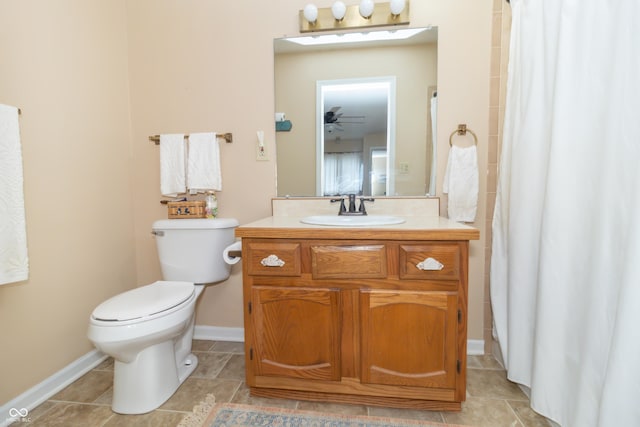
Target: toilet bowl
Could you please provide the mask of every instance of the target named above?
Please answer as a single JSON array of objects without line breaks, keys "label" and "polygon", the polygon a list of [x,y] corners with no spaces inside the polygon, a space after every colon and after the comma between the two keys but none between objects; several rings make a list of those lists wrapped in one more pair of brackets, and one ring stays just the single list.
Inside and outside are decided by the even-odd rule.
[{"label": "toilet bowl", "polygon": [[154,410],[167,400],[197,367],[197,357],[191,353],[195,314],[195,304],[206,283],[216,283],[227,279],[230,273],[230,265],[224,262],[222,254],[225,248],[235,242],[234,230],[238,223],[235,219],[202,220],[198,219],[158,220],[153,227],[164,279],[117,295],[98,305],[90,317],[88,336],[97,349],[114,358],[114,378],[112,408],[114,412],[125,414],[140,414]]}]

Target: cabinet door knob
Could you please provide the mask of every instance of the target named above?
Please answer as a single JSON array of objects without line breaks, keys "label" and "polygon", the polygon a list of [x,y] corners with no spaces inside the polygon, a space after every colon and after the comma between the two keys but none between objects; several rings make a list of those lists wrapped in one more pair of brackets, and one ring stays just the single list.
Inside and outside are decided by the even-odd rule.
[{"label": "cabinet door knob", "polygon": [[264,266],[269,267],[280,267],[284,266],[285,262],[283,260],[279,259],[277,255],[273,254],[272,254],[267,257],[261,260],[261,264]]},{"label": "cabinet door knob", "polygon": [[435,259],[430,257],[429,257],[417,264],[416,263],[416,267],[420,270],[427,271],[438,270],[442,270],[444,267],[444,265]]}]

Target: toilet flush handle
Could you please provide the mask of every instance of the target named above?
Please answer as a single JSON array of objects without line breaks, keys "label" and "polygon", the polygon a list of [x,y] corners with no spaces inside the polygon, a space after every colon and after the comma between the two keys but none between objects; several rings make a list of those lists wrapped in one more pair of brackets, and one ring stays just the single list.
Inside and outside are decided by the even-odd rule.
[{"label": "toilet flush handle", "polygon": [[160,230],[154,230],[150,233],[156,236],[164,236],[164,231]]}]

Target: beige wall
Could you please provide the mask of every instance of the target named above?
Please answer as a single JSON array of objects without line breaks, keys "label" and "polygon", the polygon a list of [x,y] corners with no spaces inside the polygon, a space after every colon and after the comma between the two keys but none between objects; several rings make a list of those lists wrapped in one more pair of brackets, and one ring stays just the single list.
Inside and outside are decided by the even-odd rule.
[{"label": "beige wall", "polygon": [[[161,133],[210,131],[233,132],[233,143],[221,143],[223,191],[217,194],[220,217],[236,217],[242,224],[271,214],[270,200],[275,194],[275,167],[273,91],[273,38],[281,15],[275,12],[270,2],[244,0],[229,2],[191,0],[181,1],[136,0],[127,2],[128,9],[133,150],[137,191],[134,206],[138,278],[141,283],[148,283],[160,278],[154,240],[150,234],[150,227],[155,219],[166,217],[166,207],[159,205],[159,149],[148,140],[148,136]],[[242,327],[241,263],[232,268],[232,277],[222,284],[206,289],[198,304],[197,323],[204,325]],[[264,130],[269,161],[256,161],[257,130]]]},{"label": "beige wall", "polygon": [[[2,403],[33,386],[93,348],[86,338],[87,317],[98,302],[120,291],[161,278],[150,228],[153,220],[166,217],[166,210],[159,204],[158,147],[148,141],[148,135],[170,132],[231,131],[235,142],[222,145],[223,190],[219,195],[220,214],[245,223],[270,214],[270,200],[275,194],[275,148],[272,38],[298,34],[297,13],[308,1],[268,2],[252,0],[225,2],[198,0],[60,0],[45,2],[0,0],[0,49],[3,65],[0,69],[0,101],[22,107],[21,124],[24,152],[27,223],[32,275],[28,282],[0,287],[0,370]],[[480,201],[476,224],[483,239],[472,243],[470,269],[469,339],[482,339],[486,180],[492,0],[418,1],[411,2],[411,26],[437,25],[439,30],[438,64],[439,130],[438,186],[441,190],[449,136],[459,123],[465,123],[479,135]],[[203,325],[242,327],[241,273],[239,263],[228,282],[206,290],[198,306],[197,323]],[[264,130],[270,161],[255,161],[256,130]],[[331,6],[332,0],[315,1],[318,6]],[[82,207],[81,212],[68,213],[72,207]]]},{"label": "beige wall", "polygon": [[136,285],[135,256],[133,234],[133,192],[128,91],[125,1],[88,1],[84,0],[22,1],[0,0],[0,102],[21,107],[20,127],[23,152],[25,202],[31,277],[26,282],[0,286],[0,405],[50,376],[93,348],[86,337],[89,315],[98,302]]}]

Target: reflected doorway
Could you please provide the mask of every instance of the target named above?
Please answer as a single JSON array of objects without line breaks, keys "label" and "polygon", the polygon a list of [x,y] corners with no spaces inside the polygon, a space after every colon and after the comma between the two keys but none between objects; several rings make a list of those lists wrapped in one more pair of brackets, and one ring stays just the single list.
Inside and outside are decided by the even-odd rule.
[{"label": "reflected doorway", "polygon": [[394,181],[389,169],[393,164],[395,149],[395,77],[375,77],[372,78],[317,81],[316,131],[316,195],[321,196],[334,196],[346,194],[354,194],[366,196],[380,196],[393,193]]},{"label": "reflected doorway", "polygon": [[388,162],[386,149],[375,148],[371,149],[370,160],[371,168],[370,175],[370,196],[386,196],[387,166]]}]

